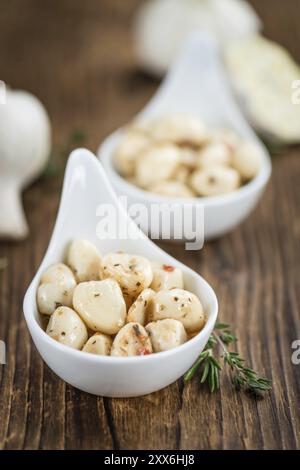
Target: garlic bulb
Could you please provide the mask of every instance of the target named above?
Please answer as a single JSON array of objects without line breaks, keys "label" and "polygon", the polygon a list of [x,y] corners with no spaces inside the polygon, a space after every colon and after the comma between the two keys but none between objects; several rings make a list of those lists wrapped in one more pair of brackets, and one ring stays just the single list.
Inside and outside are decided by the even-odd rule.
[{"label": "garlic bulb", "polygon": [[50,151],[50,138],[51,134],[49,118],[43,106],[37,98],[24,91],[7,89],[5,104],[0,104],[0,237],[19,239],[24,238],[28,232],[28,228],[21,202],[21,192],[45,167]]},{"label": "garlic bulb", "polygon": [[259,35],[234,43],[228,44],[225,49],[225,59],[235,91],[240,99],[240,103],[251,123],[259,132],[269,139],[284,143],[293,143],[300,142],[300,106],[293,102],[292,97],[293,90],[292,86],[296,79],[300,77],[300,68],[283,47]]},{"label": "garlic bulb", "polygon": [[261,25],[257,15],[246,1],[242,0],[149,0],[140,7],[136,20],[134,33],[135,37],[136,51],[140,64],[151,73],[160,76],[165,73],[176,56],[181,46],[191,32],[198,31],[206,31],[212,34],[221,47],[230,40],[236,40],[258,31]]}]

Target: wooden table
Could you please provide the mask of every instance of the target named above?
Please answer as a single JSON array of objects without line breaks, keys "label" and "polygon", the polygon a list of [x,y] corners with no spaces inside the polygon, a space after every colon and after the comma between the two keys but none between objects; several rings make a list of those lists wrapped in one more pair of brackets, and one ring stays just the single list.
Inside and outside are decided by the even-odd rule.
[{"label": "wooden table", "polygon": [[[273,391],[261,402],[233,391],[227,375],[223,378],[220,392],[212,395],[195,380],[186,387],[181,380],[158,393],[135,399],[105,399],[88,395],[65,384],[45,366],[30,339],[22,314],[22,302],[25,291],[41,260],[48,243],[58,207],[62,176],[42,178],[25,192],[25,207],[31,230],[29,238],[24,243],[0,243],[0,257],[7,257],[9,265],[0,275],[0,338],[7,342],[7,366],[0,366],[0,448],[9,449],[102,449],[223,449],[294,449],[300,447],[300,366],[291,364],[292,342],[300,337],[300,209],[300,156],[299,147],[285,151],[274,159],[274,170],[271,183],[257,209],[245,223],[222,239],[208,243],[200,253],[186,252],[182,246],[163,244],[164,249],[203,275],[216,290],[220,304],[220,319],[234,324],[239,338],[238,349],[251,365],[273,380]],[[139,0],[88,0],[84,2],[80,0],[11,0],[0,4],[0,50],[1,78],[14,87],[20,87],[36,93],[46,105],[52,119],[56,161],[61,153],[87,136],[85,145],[94,151],[106,135],[133,116],[147,101],[159,84],[137,71],[130,41],[130,23]],[[254,4],[264,21],[266,34],[286,45],[300,62],[299,31],[299,0],[254,0]]]}]

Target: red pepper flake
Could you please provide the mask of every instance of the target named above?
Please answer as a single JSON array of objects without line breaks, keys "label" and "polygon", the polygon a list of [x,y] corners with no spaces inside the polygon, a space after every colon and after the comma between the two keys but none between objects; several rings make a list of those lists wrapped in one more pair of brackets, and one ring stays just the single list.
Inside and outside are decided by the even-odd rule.
[{"label": "red pepper flake", "polygon": [[169,265],[163,265],[163,270],[167,272],[173,272],[175,269],[173,266]]}]

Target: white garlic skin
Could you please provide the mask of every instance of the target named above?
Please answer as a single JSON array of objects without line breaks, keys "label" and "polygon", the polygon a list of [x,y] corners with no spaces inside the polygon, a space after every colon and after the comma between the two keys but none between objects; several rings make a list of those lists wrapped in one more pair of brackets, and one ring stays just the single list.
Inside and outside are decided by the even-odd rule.
[{"label": "white garlic skin", "polygon": [[180,321],[173,319],[165,319],[154,322],[149,323],[146,327],[146,331],[148,332],[154,352],[160,352],[175,348],[187,341],[187,334],[183,325]]},{"label": "white garlic skin", "polygon": [[151,284],[151,288],[155,291],[171,289],[178,288],[183,289],[184,287],[183,273],[182,273],[181,269],[170,265],[162,265],[158,263],[152,263],[153,276],[153,280]]},{"label": "white garlic skin", "polygon": [[137,298],[134,302],[130,307],[128,311],[126,319],[126,323],[135,322],[141,324],[143,327],[147,323],[148,313],[152,307],[152,301],[155,294],[154,290],[147,288],[141,292]]},{"label": "white garlic skin", "polygon": [[82,351],[97,355],[110,355],[111,348],[112,344],[112,339],[110,336],[97,332],[88,339],[83,348]]},{"label": "white garlic skin", "polygon": [[102,278],[111,278],[118,282],[122,290],[124,295],[136,297],[145,289],[150,286],[153,278],[153,274],[150,261],[147,259],[141,256],[122,253],[112,253],[105,256],[102,261]]},{"label": "white garlic skin", "polygon": [[175,171],[180,160],[180,152],[173,144],[163,144],[158,146],[154,146],[150,148],[139,157],[136,161],[135,175],[137,183],[141,188],[146,188],[160,181],[172,178]]},{"label": "white garlic skin", "polygon": [[87,329],[84,323],[76,312],[70,308],[62,306],[62,307],[57,308],[50,318],[47,328],[46,332],[50,337],[63,344],[75,349],[81,350],[83,346],[86,342],[88,337]]},{"label": "white garlic skin", "polygon": [[257,146],[251,143],[246,142],[238,146],[232,157],[232,164],[234,168],[238,171],[241,176],[243,180],[247,181],[253,179],[258,173],[260,169],[261,165],[261,154]]},{"label": "white garlic skin", "polygon": [[213,142],[206,146],[199,152],[198,157],[198,166],[200,169],[212,166],[222,165],[226,166],[230,165],[231,161],[231,152],[228,147],[228,146],[223,143],[219,142]]},{"label": "white garlic skin", "polygon": [[126,312],[126,305],[120,288],[117,282],[112,279],[107,279],[100,281],[92,281],[79,283],[74,290],[73,299],[74,308],[89,328],[94,331],[98,331],[107,334],[115,334],[121,329],[125,322]]},{"label": "white garlic skin", "polygon": [[39,286],[37,292],[37,301],[38,309],[41,314],[50,315],[54,312],[57,307],[61,305],[72,307],[72,302],[73,292],[76,285],[76,281],[72,271],[69,267],[62,263],[56,263],[51,266],[42,274]]},{"label": "white garlic skin", "polygon": [[121,356],[125,357],[132,356],[147,355],[152,353],[152,345],[147,332],[143,326],[135,322],[127,323],[118,333],[114,339],[111,352],[111,356]]},{"label": "white garlic skin", "polygon": [[226,194],[231,192],[239,188],[240,184],[240,175],[235,169],[221,166],[210,166],[202,170],[197,171],[192,174],[190,179],[190,183],[195,192],[200,196],[214,196]]},{"label": "white garlic skin", "polygon": [[158,291],[153,300],[153,307],[151,316],[151,320],[154,321],[170,318],[180,321],[188,332],[193,332],[202,329],[205,323],[204,309],[198,297],[194,294],[185,290],[176,288],[176,289]]},{"label": "white garlic skin", "polygon": [[81,239],[77,239],[72,242],[69,247],[67,255],[67,263],[73,271],[78,282],[81,282],[99,279],[99,273],[101,265],[101,258],[99,253],[96,247],[92,243],[87,240]]}]

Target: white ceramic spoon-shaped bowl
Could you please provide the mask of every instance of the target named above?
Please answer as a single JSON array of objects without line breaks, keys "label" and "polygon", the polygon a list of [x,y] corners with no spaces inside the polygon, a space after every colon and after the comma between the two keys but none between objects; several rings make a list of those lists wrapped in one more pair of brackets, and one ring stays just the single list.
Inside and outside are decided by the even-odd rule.
[{"label": "white ceramic spoon-shaped bowl", "polygon": [[[156,391],[177,380],[194,362],[206,344],[215,324],[218,309],[216,297],[212,289],[203,278],[167,254],[150,241],[137,227],[120,205],[102,167],[93,154],[82,148],[71,153],[67,166],[58,216],[50,243],[42,263],[28,289],[24,301],[24,314],[32,339],[45,362],[63,380],[84,391],[101,396],[120,397],[138,396]],[[122,250],[129,253],[139,254],[162,263],[177,266],[183,270],[186,288],[198,295],[204,306],[207,317],[207,323],[201,332],[192,339],[179,347],[169,351],[140,357],[121,358],[95,355],[72,349],[59,343],[51,338],[43,331],[36,303],[36,293],[41,274],[50,264],[63,260],[66,247],[71,239],[86,238],[95,244],[101,253]],[[135,238],[130,237],[98,240],[96,229],[99,219],[96,215],[99,204],[107,204],[114,209],[122,228],[129,226],[131,235],[136,234]]]},{"label": "white ceramic spoon-shaped bowl", "polygon": [[[115,149],[123,135],[124,131],[120,129],[107,138],[99,148],[98,155],[118,195],[127,195],[129,205],[140,202],[150,208],[151,203],[163,203],[170,202],[196,204],[202,204],[204,208],[204,233],[205,239],[215,238],[231,230],[247,217],[258,201],[270,177],[271,171],[270,157],[266,149],[249,126],[240,112],[234,100],[225,76],[224,70],[220,62],[215,44],[208,35],[194,34],[188,41],[182,52],[154,97],[137,117],[137,121],[143,123],[160,116],[175,113],[189,113],[198,116],[206,123],[209,128],[229,128],[246,140],[256,144],[261,151],[261,168],[257,176],[250,182],[232,193],[220,196],[184,199],[180,198],[172,199],[145,191],[128,182],[118,174],[114,167],[113,157]],[[159,227],[151,227],[155,237],[160,237],[161,233]],[[141,224],[142,230],[147,231],[147,227]],[[180,227],[176,228],[176,233],[180,233]]]}]

